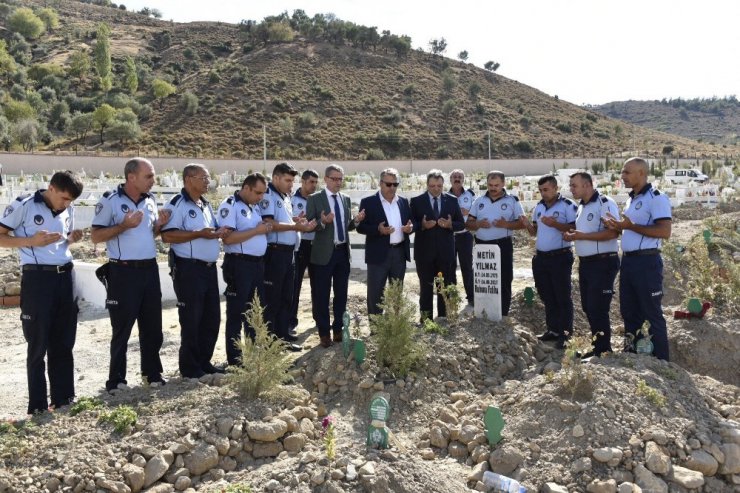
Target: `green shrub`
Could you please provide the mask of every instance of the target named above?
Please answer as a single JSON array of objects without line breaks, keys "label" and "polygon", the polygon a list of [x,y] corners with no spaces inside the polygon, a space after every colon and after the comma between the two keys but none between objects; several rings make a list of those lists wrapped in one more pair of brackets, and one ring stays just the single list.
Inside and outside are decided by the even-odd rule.
[{"label": "green shrub", "polygon": [[8,29],[19,34],[28,39],[35,39],[42,35],[45,31],[45,27],[44,23],[30,8],[20,7],[15,10],[7,19],[7,25]]},{"label": "green shrub", "polygon": [[282,384],[291,378],[288,372],[292,365],[292,361],[284,349],[284,344],[281,340],[274,337],[269,331],[263,316],[264,310],[260,303],[259,298],[256,293],[246,313],[246,321],[255,330],[255,340],[247,337],[236,344],[241,352],[241,365],[234,365],[229,367],[227,378],[228,383],[243,397],[252,399],[258,397],[271,397],[277,394]]},{"label": "green shrub", "polygon": [[309,128],[314,126],[316,122],[316,118],[313,112],[303,112],[298,115],[297,120],[298,126],[301,128]]},{"label": "green shrub", "polygon": [[635,393],[646,398],[650,402],[657,407],[664,407],[666,403],[666,398],[661,392],[656,389],[652,388],[646,381],[642,379],[638,379],[637,385]]},{"label": "green shrub", "polygon": [[532,153],[534,149],[531,143],[527,141],[523,140],[516,142],[513,146],[516,151],[523,153]]},{"label": "green shrub", "polygon": [[384,313],[370,316],[370,325],[377,345],[376,356],[379,366],[387,368],[392,375],[403,377],[411,370],[419,366],[424,360],[426,356],[426,345],[419,339],[420,331],[414,322],[416,314],[416,306],[404,296],[403,284],[397,280],[391,280],[385,289],[383,301],[380,306]]},{"label": "green shrub", "polygon": [[83,412],[102,408],[104,403],[100,400],[95,398],[85,396],[78,399],[71,407],[69,412],[70,416],[74,416]]},{"label": "green shrub", "polygon": [[564,123],[560,122],[555,125],[556,129],[564,133],[568,133],[568,134],[572,133],[572,128],[570,124],[571,123]]},{"label": "green shrub", "polygon": [[180,103],[181,107],[187,114],[192,116],[196,114],[198,110],[199,102],[198,97],[193,93],[189,91],[185,91],[180,98]]},{"label": "green shrub", "polygon": [[370,149],[369,149],[366,155],[366,160],[385,160],[386,156],[384,152],[380,149],[376,148],[372,148]]},{"label": "green shrub", "polygon": [[125,405],[121,405],[110,411],[102,413],[99,418],[99,422],[110,424],[113,426],[115,432],[123,434],[131,430],[138,420],[138,415],[134,409],[130,406]]}]

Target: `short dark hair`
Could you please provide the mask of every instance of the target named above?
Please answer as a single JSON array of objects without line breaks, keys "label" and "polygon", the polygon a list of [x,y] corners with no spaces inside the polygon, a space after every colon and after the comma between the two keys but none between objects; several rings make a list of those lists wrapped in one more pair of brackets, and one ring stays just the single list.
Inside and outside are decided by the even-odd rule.
[{"label": "short dark hair", "polygon": [[78,175],[69,170],[55,172],[50,181],[50,185],[59,191],[68,193],[75,199],[81,195],[84,186]]},{"label": "short dark hair", "polygon": [[555,176],[551,174],[547,174],[539,178],[538,182],[538,186],[541,186],[550,181],[553,185],[557,186],[558,184],[557,180]]},{"label": "short dark hair", "polygon": [[199,169],[205,173],[209,173],[207,169],[204,165],[197,163],[191,163],[186,165],[183,171],[183,180],[191,176],[195,176]]},{"label": "short dark hair", "polygon": [[288,174],[294,177],[299,173],[290,163],[286,162],[281,162],[274,167],[272,172],[272,176],[280,176]]},{"label": "short dark hair", "polygon": [[432,169],[427,173],[427,177],[426,181],[428,185],[430,179],[437,179],[442,178],[444,182],[444,178],[441,170],[437,169]]},{"label": "short dark hair", "polygon": [[327,176],[330,172],[335,171],[340,173],[344,176],[344,171],[342,167],[336,164],[331,164],[326,167],[325,171],[324,176]]},{"label": "short dark hair", "polygon": [[310,178],[317,178],[317,180],[319,176],[317,171],[313,169],[307,169],[302,173],[301,178],[302,180],[306,180]]},{"label": "short dark hair", "polygon": [[127,180],[129,174],[137,174],[140,163],[146,163],[151,164],[150,160],[140,157],[134,157],[125,163],[124,168],[124,180]]},{"label": "short dark hair", "polygon": [[498,178],[502,180],[503,181],[505,181],[505,175],[502,171],[494,170],[492,171],[491,171],[487,174],[486,181],[488,181],[494,178]]},{"label": "short dark hair", "polygon": [[591,184],[593,184],[592,176],[587,172],[583,171],[579,171],[581,172],[576,172],[570,175],[570,178],[577,177],[579,177],[584,180]]},{"label": "short dark hair", "polygon": [[267,181],[266,177],[262,174],[258,172],[254,172],[248,175],[247,175],[242,184],[242,188],[245,186],[252,188],[256,185],[257,182],[261,182],[267,186]]}]

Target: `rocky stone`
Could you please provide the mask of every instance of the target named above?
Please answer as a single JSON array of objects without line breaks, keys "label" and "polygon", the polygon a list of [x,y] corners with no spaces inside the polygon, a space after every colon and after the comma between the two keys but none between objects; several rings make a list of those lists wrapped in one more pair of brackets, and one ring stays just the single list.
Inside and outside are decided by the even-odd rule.
[{"label": "rocky stone", "polygon": [[645,452],[645,465],[651,472],[666,475],[670,469],[671,464],[670,457],[661,450],[657,443],[650,441],[646,443]]},{"label": "rocky stone", "polygon": [[592,466],[591,458],[586,457],[582,457],[573,462],[571,466],[571,471],[575,474],[591,470]]},{"label": "rocky stone", "polygon": [[561,364],[552,361],[548,363],[547,363],[543,369],[543,373],[558,372],[561,368]]},{"label": "rocky stone", "polygon": [[166,472],[174,460],[174,454],[168,450],[153,457],[148,461],[144,471],[145,476],[144,485],[145,488],[150,486],[159,480]]},{"label": "rocky stone", "polygon": [[436,456],[433,449],[429,448],[425,448],[420,451],[421,457],[425,460],[433,460]]},{"label": "rocky stone", "polygon": [[482,481],[483,476],[484,472],[488,470],[488,462],[482,462],[475,465],[472,471],[468,476],[468,481]]},{"label": "rocky stone", "polygon": [[463,458],[468,455],[468,451],[467,446],[458,442],[453,442],[448,445],[448,452],[451,457],[456,458]]},{"label": "rocky stone", "polygon": [[614,479],[610,479],[605,481],[595,479],[587,485],[587,491],[590,493],[616,493],[617,487],[616,481]]},{"label": "rocky stone", "polygon": [[375,475],[375,463],[372,461],[368,461],[361,467],[360,468],[358,472],[361,477],[364,476],[371,476]]},{"label": "rocky stone", "polygon": [[458,424],[459,422],[458,418],[455,413],[448,408],[443,408],[440,412],[438,418],[440,421],[451,424]]},{"label": "rocky stone", "polygon": [[462,426],[459,433],[458,440],[462,443],[467,445],[469,443],[475,440],[477,435],[479,434],[479,429],[474,425],[467,424]]},{"label": "rocky stone", "polygon": [[188,453],[183,456],[185,467],[190,471],[192,475],[200,475],[215,467],[218,463],[219,457],[217,449],[212,445],[202,442],[196,446],[194,450]]},{"label": "rocky stone", "polygon": [[270,479],[264,486],[267,491],[273,491],[277,490],[281,487],[281,483],[275,479]]},{"label": "rocky stone", "polygon": [[118,481],[113,481],[108,479],[100,478],[95,482],[95,486],[99,488],[107,490],[112,493],[131,493],[131,489],[127,485],[122,482]]},{"label": "rocky stone", "polygon": [[[50,492],[56,491],[61,485],[61,482],[59,478],[55,477],[51,477],[46,481],[45,488]],[[1,485],[0,487],[0,491],[4,490],[3,489]]]},{"label": "rocky stone", "polygon": [[565,487],[552,482],[546,482],[543,487],[543,493],[568,493],[568,489]]},{"label": "rocky stone", "polygon": [[234,424],[233,418],[227,416],[223,417],[219,417],[216,421],[216,427],[218,434],[224,437],[228,437],[231,430]]},{"label": "rocky stone", "polygon": [[580,425],[575,425],[572,430],[572,436],[578,438],[584,436],[585,432],[582,426]]},{"label": "rocky stone", "polygon": [[284,421],[277,419],[269,422],[251,422],[247,424],[247,433],[250,439],[265,442],[274,442],[283,436],[288,430],[288,424]]},{"label": "rocky stone", "polygon": [[641,488],[637,485],[631,482],[621,482],[618,487],[618,493],[641,493]]},{"label": "rocky stone", "polygon": [[700,472],[705,476],[711,476],[715,475],[719,467],[718,461],[710,454],[701,449],[692,451],[690,455],[685,460],[682,465],[689,469]]},{"label": "rocky stone", "polygon": [[679,466],[673,466],[669,477],[670,481],[678,484],[688,489],[697,489],[705,484],[703,473]]},{"label": "rocky stone", "polygon": [[16,282],[10,282],[5,284],[5,289],[4,287],[5,295],[6,296],[19,296],[21,293],[21,287],[20,283]]},{"label": "rocky stone", "polygon": [[310,477],[310,481],[313,486],[317,486],[323,484],[325,481],[325,477],[323,469],[319,469],[315,471],[314,472]]},{"label": "rocky stone", "polygon": [[330,476],[332,480],[340,480],[344,478],[345,476],[344,472],[340,469],[334,469],[330,472]]},{"label": "rocky stone", "polygon": [[525,457],[521,451],[514,447],[506,445],[492,452],[489,458],[489,463],[493,472],[505,475],[510,475],[523,461]]},{"label": "rocky stone", "polygon": [[641,464],[639,464],[634,468],[635,480],[636,484],[641,488],[644,493],[668,493],[668,487],[666,483]]},{"label": "rocky stone", "polygon": [[133,493],[137,493],[144,487],[145,477],[144,469],[133,464],[129,463],[129,464],[124,465],[121,472],[126,482],[129,486]]},{"label": "rocky stone", "polygon": [[442,448],[446,448],[448,445],[448,438],[444,434],[441,428],[437,427],[433,427],[430,432],[429,436],[430,444],[435,447]]},{"label": "rocky stone", "polygon": [[252,453],[253,457],[257,458],[268,457],[275,457],[281,453],[284,450],[282,442],[270,442],[268,443],[255,443],[253,447]]},{"label": "rocky stone", "polygon": [[607,447],[603,448],[600,448],[593,451],[592,456],[596,461],[603,463],[609,462],[612,458],[612,452],[611,448]]},{"label": "rocky stone", "polygon": [[345,478],[348,481],[353,481],[358,478],[358,474],[353,464],[348,464],[346,469],[346,473]]},{"label": "rocky stone", "polygon": [[299,434],[294,434],[287,437],[283,440],[284,449],[288,452],[293,453],[301,451],[304,447],[306,443],[307,437],[301,433],[297,433]]},{"label": "rocky stone", "polygon": [[186,476],[181,476],[176,479],[176,480],[174,484],[175,489],[178,491],[183,491],[190,487],[192,483],[192,481],[190,477]]},{"label": "rocky stone", "polygon": [[287,431],[292,433],[298,431],[300,428],[299,422],[297,418],[291,414],[286,413],[282,413],[275,418],[283,421],[289,426]]},{"label": "rocky stone", "polygon": [[161,483],[156,485],[155,485],[150,488],[146,490],[146,493],[172,493],[174,490],[174,486],[170,484]]},{"label": "rocky stone", "polygon": [[740,445],[733,443],[725,443],[719,447],[724,456],[724,460],[720,465],[718,471],[721,474],[735,474],[740,473]]},{"label": "rocky stone", "polygon": [[374,383],[374,380],[369,377],[364,379],[359,382],[358,387],[362,389],[368,389],[372,387]]}]

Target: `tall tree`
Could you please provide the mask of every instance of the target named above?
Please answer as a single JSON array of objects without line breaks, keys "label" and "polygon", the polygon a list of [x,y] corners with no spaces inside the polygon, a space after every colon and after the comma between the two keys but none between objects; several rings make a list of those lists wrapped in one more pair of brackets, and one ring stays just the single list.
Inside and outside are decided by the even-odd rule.
[{"label": "tall tree", "polygon": [[131,95],[135,94],[138,88],[139,81],[138,80],[137,68],[135,62],[132,57],[127,57],[125,61],[124,69],[123,86]]},{"label": "tall tree", "polygon": [[431,53],[435,55],[443,55],[447,48],[447,43],[444,37],[430,40],[429,44]]},{"label": "tall tree", "polygon": [[73,52],[70,56],[68,60],[69,65],[67,71],[69,75],[78,78],[80,82],[84,80],[89,72],[91,65],[91,59],[87,49],[80,49]]},{"label": "tall tree", "polygon": [[5,40],[0,40],[0,76],[5,78],[9,78],[16,70],[16,64],[14,58],[8,53]]},{"label": "tall tree", "polygon": [[106,93],[111,89],[112,85],[110,38],[111,31],[107,24],[103,23],[98,25],[97,34],[97,40],[94,49],[94,55],[95,65],[99,78],[100,87]]},{"label": "tall tree", "polygon": [[45,31],[45,27],[44,22],[29,8],[22,7],[18,8],[8,17],[7,24],[8,29],[19,34],[28,39],[35,39],[42,35]]},{"label": "tall tree", "polygon": [[468,51],[464,50],[458,54],[458,58],[463,62],[466,62],[469,56]]},{"label": "tall tree", "polygon": [[489,71],[494,72],[499,68],[500,64],[496,62],[490,61],[489,61],[484,64],[484,69]]},{"label": "tall tree", "polygon": [[154,79],[152,82],[152,91],[155,99],[159,100],[160,108],[163,106],[164,99],[170,95],[176,92],[176,87],[164,80],[160,79]]},{"label": "tall tree", "polygon": [[104,131],[113,121],[116,115],[116,110],[111,106],[105,103],[104,103],[93,112],[93,126],[99,130],[100,139],[100,143],[104,144]]}]

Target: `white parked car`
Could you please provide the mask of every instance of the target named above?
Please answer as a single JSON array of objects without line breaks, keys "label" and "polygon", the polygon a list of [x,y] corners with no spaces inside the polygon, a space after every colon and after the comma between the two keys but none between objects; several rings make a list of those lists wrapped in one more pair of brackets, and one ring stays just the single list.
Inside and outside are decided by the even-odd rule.
[{"label": "white parked car", "polygon": [[666,180],[673,184],[687,184],[692,182],[699,183],[704,183],[708,181],[709,177],[696,169],[667,169],[664,175]]}]

